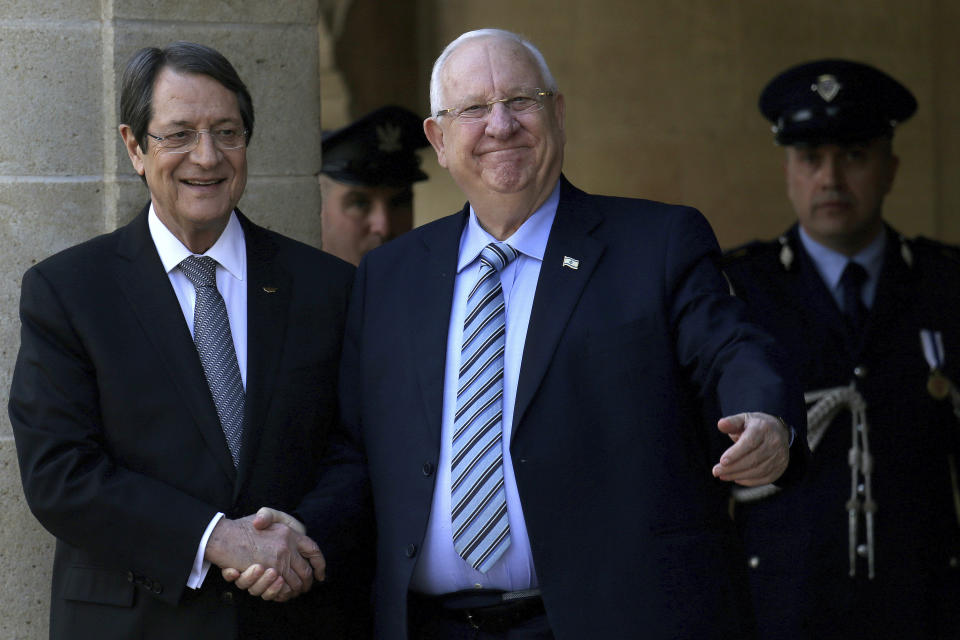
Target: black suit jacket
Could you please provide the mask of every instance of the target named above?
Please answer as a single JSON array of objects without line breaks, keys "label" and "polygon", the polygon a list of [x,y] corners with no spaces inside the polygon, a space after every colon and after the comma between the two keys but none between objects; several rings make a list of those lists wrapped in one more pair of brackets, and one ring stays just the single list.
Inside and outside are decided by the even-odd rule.
[{"label": "black suit jacket", "polygon": [[[315,481],[328,430],[338,416],[336,389],[344,319],[354,268],[326,254],[255,225],[240,214],[248,258],[248,369],[243,440],[239,467],[234,469],[192,337],[148,231],[146,208],[131,224],[46,259],[24,274],[21,298],[22,341],[11,388],[9,407],[27,502],[38,519],[57,539],[51,599],[51,638],[118,638],[279,637],[321,629],[328,618],[336,629],[345,607],[323,587],[284,606],[253,599],[224,583],[213,566],[200,591],[185,586],[202,533],[217,510],[238,518],[264,505],[291,510]],[[301,628],[297,616],[311,621]]]},{"label": "black suit jacket", "polygon": [[[798,385],[784,374],[771,338],[745,321],[743,303],[732,296],[716,264],[720,254],[708,222],[692,209],[645,201],[587,195],[564,180],[534,299],[517,389],[511,453],[547,615],[557,639],[642,637],[646,638],[749,637],[752,625],[742,557],[727,512],[728,487],[711,476],[711,468],[730,441],[716,430],[717,414],[702,411],[717,402],[725,415],[752,409],[782,416],[804,433],[803,407]],[[371,485],[377,520],[376,628],[378,638],[405,638],[408,587],[424,536],[439,457],[444,363],[459,243],[468,210],[411,232],[369,254],[360,267],[351,304],[342,369],[342,408],[347,431],[337,448],[338,460],[301,507],[310,531],[325,541],[357,513],[336,512],[336,496]],[[580,260],[577,270],[563,266],[564,256]],[[796,459],[803,460],[801,436]]]}]

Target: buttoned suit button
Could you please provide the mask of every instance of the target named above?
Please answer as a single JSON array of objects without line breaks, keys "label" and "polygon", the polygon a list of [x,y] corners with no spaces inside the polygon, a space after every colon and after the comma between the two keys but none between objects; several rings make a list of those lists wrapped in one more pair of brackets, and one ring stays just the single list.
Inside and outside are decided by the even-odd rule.
[{"label": "buttoned suit button", "polygon": [[864,365],[859,365],[854,368],[854,374],[857,378],[862,379],[866,377],[868,373],[868,368]]},{"label": "buttoned suit button", "polygon": [[868,554],[868,546],[865,544],[861,544],[856,547],[856,553],[861,557],[866,557]]},{"label": "buttoned suit button", "polygon": [[418,548],[416,544],[411,543],[406,546],[405,551],[405,555],[409,558],[413,558],[417,553]]},{"label": "buttoned suit button", "polygon": [[163,588],[161,584],[159,582],[155,582],[153,586],[152,591],[154,594],[159,595],[163,592]]},{"label": "buttoned suit button", "polygon": [[422,467],[422,472],[424,476],[429,477],[434,473],[434,465],[430,462],[425,462]]},{"label": "buttoned suit button", "polygon": [[228,604],[233,604],[234,599],[233,592],[226,591],[222,593],[220,598],[223,603]]},{"label": "buttoned suit button", "polygon": [[754,555],[749,558],[748,564],[751,569],[755,569],[759,567],[760,560],[758,556]]}]

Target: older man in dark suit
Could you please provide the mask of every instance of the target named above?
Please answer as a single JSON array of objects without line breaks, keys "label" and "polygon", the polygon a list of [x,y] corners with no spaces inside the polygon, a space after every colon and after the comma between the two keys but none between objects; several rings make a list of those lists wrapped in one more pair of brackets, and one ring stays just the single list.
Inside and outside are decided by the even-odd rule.
[{"label": "older man in dark suit", "polygon": [[129,225],[46,259],[24,274],[21,299],[22,341],[8,403],[26,497],[37,518],[57,539],[51,599],[51,638],[64,639],[329,637],[354,633],[352,614],[362,611],[366,598],[359,594],[355,613],[341,591],[318,589],[284,606],[265,602],[229,586],[210,565],[244,567],[256,561],[283,579],[269,597],[284,600],[310,588],[313,574],[304,554],[323,564],[314,542],[284,524],[256,531],[245,516],[262,504],[291,509],[314,484],[328,429],[337,416],[336,383],[346,305],[354,268],[317,250],[255,225],[236,209],[247,177],[247,146],[255,126],[251,96],[229,62],[216,51],[198,44],[176,43],[164,49],[142,49],[130,60],[123,76],[120,132],[134,167],[148,186],[151,201]]},{"label": "older man in dark suit", "polygon": [[298,509],[324,551],[353,516],[336,503],[351,487],[359,497],[371,485],[377,520],[376,628],[380,638],[744,638],[753,633],[744,565],[727,509],[728,480],[753,486],[799,472],[804,460],[804,418],[799,386],[782,370],[771,338],[744,320],[744,305],[730,294],[718,267],[719,251],[709,225],[695,210],[646,201],[588,195],[561,177],[565,102],[538,50],[511,32],[485,30],[466,34],[450,44],[434,66],[427,138],[470,202],[460,213],[419,228],[368,254],[359,269],[349,316],[341,380],[345,440],[318,487]]}]

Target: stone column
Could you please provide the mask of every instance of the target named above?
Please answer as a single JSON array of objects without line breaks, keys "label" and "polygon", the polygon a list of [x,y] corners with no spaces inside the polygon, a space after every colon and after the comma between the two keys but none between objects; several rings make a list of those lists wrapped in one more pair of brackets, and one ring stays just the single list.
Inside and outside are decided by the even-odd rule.
[{"label": "stone column", "polygon": [[119,76],[124,62],[137,48],[184,40],[205,43],[221,51],[235,66],[253,95],[257,123],[248,153],[250,176],[240,208],[258,223],[319,247],[319,192],[315,177],[320,165],[320,99],[318,81],[318,0],[286,0],[276,3],[246,0],[212,3],[186,3],[169,0],[0,0],[0,221],[0,509],[0,633],[0,637],[27,640],[46,638],[53,539],[32,517],[23,498],[13,439],[6,408],[12,371],[19,344],[18,306],[20,279],[26,268],[52,253],[114,228],[132,218],[147,200],[147,191],[133,171],[117,133]]}]

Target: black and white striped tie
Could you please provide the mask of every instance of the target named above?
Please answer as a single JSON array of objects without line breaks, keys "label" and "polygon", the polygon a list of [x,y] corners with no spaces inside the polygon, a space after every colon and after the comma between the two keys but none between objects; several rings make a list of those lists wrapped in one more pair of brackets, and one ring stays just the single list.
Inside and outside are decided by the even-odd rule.
[{"label": "black and white striped tie", "polygon": [[503,476],[502,407],[505,336],[505,306],[498,272],[520,254],[506,243],[490,243],[480,254],[481,265],[478,282],[468,296],[465,315],[452,448],[451,477],[451,508],[454,548],[477,571],[487,572],[510,545],[509,525]]},{"label": "black and white striped tie", "polygon": [[216,286],[216,260],[205,256],[191,256],[180,262],[179,267],[196,289],[196,299],[194,315],[194,339],[209,387],[212,394],[234,465],[238,465],[241,442],[245,397],[236,354],[224,301]]}]

